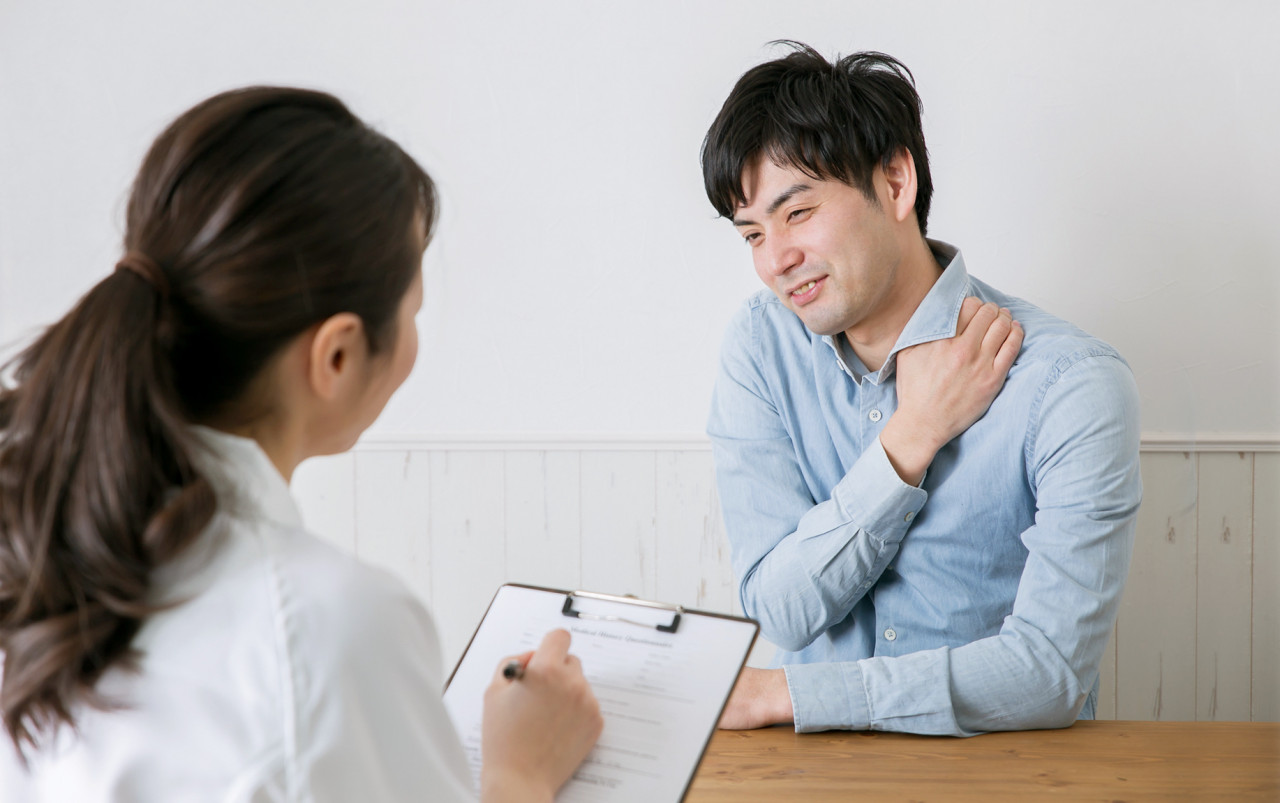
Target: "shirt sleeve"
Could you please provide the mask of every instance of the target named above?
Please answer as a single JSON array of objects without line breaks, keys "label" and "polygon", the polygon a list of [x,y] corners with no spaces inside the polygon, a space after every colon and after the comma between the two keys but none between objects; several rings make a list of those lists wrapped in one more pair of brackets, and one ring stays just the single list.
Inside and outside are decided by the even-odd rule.
[{"label": "shirt sleeve", "polygon": [[873,585],[895,555],[913,517],[923,507],[928,494],[901,481],[876,439],[834,488],[830,499],[815,501],[803,474],[794,443],[760,370],[749,307],[736,317],[725,340],[708,426],[713,449],[721,503],[743,610],[759,621],[765,638],[786,650],[799,650],[844,618]]},{"label": "shirt sleeve", "polygon": [[296,734],[300,799],[319,803],[356,800],[405,801],[476,801],[476,793],[463,749],[442,701],[442,664],[437,634],[429,614],[396,579],[382,571],[360,566],[359,571],[325,589],[327,601],[313,600],[291,629],[296,646],[292,669],[298,717]]},{"label": "shirt sleeve", "polygon": [[897,657],[877,657],[854,662],[786,666],[798,732],[845,728],[966,736],[986,731],[1055,728],[1072,725],[1096,680],[1099,663],[1112,629],[1131,558],[1137,510],[1140,503],[1138,393],[1129,368],[1115,355],[1094,353],[1066,357],[1051,370],[1032,414],[1026,448],[1028,479],[1036,498],[1035,524],[1021,534],[1028,553],[1012,610],[997,635],[954,648],[939,648]]}]

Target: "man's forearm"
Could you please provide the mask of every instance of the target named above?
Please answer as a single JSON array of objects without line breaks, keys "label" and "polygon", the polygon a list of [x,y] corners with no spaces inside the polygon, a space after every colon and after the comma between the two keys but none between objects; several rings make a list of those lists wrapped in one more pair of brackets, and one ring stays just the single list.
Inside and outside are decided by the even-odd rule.
[{"label": "man's forearm", "polygon": [[[925,491],[902,484],[879,445],[867,450],[833,491],[832,499],[817,505],[798,498],[799,490],[788,496],[757,473],[763,462],[742,451],[741,443],[714,443],[729,537],[734,546],[735,569],[745,612],[761,622],[763,636],[786,650],[799,650],[848,615],[896,555],[899,543],[927,498]],[[809,505],[795,529],[779,539],[768,531],[790,516],[783,506],[794,508]]]},{"label": "man's forearm", "polygon": [[794,722],[798,733],[837,729],[893,731],[926,735],[972,736],[987,731],[1055,728],[1070,726],[1089,691],[1092,676],[1081,678],[1044,637],[1020,622],[998,635],[955,648],[944,647],[895,657],[876,657],[853,662],[802,664],[787,666],[794,704]]}]

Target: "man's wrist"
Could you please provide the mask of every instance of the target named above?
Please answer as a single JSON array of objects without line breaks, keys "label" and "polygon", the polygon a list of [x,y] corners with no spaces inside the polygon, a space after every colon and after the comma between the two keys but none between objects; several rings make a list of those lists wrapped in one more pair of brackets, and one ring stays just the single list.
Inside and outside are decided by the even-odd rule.
[{"label": "man's wrist", "polygon": [[904,483],[914,487],[918,487],[941,445],[934,445],[923,428],[914,427],[910,421],[903,418],[899,413],[895,413],[880,434],[880,443],[892,467]]},{"label": "man's wrist", "polygon": [[767,698],[772,706],[767,713],[767,718],[770,724],[792,723],[794,719],[794,709],[791,697],[789,684],[785,668],[778,668],[776,672],[776,684]]}]

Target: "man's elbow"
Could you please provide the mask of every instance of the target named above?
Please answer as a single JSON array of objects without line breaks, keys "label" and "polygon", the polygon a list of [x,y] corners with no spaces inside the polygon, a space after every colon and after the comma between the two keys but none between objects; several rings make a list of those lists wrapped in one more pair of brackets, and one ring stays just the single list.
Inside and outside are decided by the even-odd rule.
[{"label": "man's elbow", "polygon": [[800,602],[784,594],[763,592],[753,580],[753,576],[749,576],[740,586],[740,599],[744,613],[759,623],[761,636],[779,649],[790,652],[799,651],[813,642],[826,628],[820,623],[810,622]]},{"label": "man's elbow", "polygon": [[1018,714],[1010,716],[1002,723],[997,722],[989,723],[988,730],[1014,731],[1029,730],[1051,730],[1068,728],[1077,721],[1086,698],[1068,694],[1056,694],[1041,701],[1039,705],[1029,707]]},{"label": "man's elbow", "polygon": [[1036,729],[1062,729],[1072,726],[1077,720],[1081,704],[1066,704],[1060,703],[1050,707],[1045,713],[1042,724],[1038,725]]},{"label": "man's elbow", "polygon": [[817,634],[813,635],[791,631],[784,628],[767,627],[761,622],[761,633],[767,641],[773,644],[783,651],[794,652],[801,650],[809,645],[817,638]]},{"label": "man's elbow", "polygon": [[744,594],[743,601],[743,609],[746,615],[759,623],[761,636],[770,643],[785,651],[794,652],[805,648],[825,632],[825,627],[816,627],[805,621],[802,610],[791,610],[775,601],[772,605],[768,602],[749,602]]}]

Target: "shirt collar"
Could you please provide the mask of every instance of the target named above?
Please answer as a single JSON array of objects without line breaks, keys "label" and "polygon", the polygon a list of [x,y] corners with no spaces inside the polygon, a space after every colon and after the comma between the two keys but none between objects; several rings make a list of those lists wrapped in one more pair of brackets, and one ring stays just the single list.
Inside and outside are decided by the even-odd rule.
[{"label": "shirt collar", "polygon": [[191,429],[196,439],[204,448],[196,451],[192,458],[197,468],[207,477],[216,494],[220,511],[239,517],[262,518],[290,527],[302,527],[302,519],[286,481],[256,441],[196,424]]},{"label": "shirt collar", "polygon": [[873,374],[867,373],[865,367],[852,351],[837,340],[840,335],[822,338],[832,349],[841,368],[859,383],[864,376],[877,384],[889,378],[896,367],[896,355],[898,351],[922,343],[955,336],[960,308],[970,289],[969,278],[962,254],[955,246],[938,240],[926,239],[928,246],[944,271],[918,306],[899,336],[880,371]]}]

